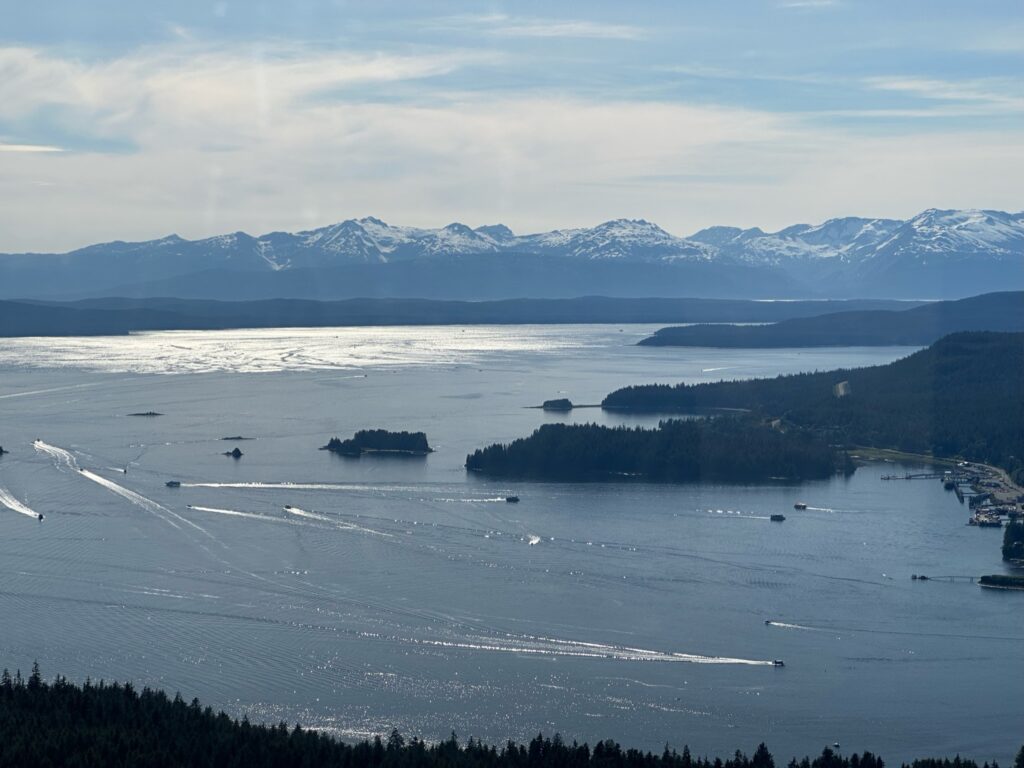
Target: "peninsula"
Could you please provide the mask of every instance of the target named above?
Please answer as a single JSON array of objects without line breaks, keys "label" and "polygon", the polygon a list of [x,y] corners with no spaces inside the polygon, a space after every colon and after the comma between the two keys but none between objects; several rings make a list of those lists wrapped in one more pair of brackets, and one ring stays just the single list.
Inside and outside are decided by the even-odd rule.
[{"label": "peninsula", "polygon": [[985,294],[955,301],[940,301],[910,308],[877,308],[823,313],[816,317],[795,317],[767,324],[700,324],[662,328],[653,335],[640,341],[639,345],[732,348],[766,348],[844,346],[921,346],[931,344],[946,334],[968,331],[990,331],[1013,332],[1024,331],[1024,291]]},{"label": "peninsula", "polygon": [[782,376],[776,378],[697,384],[627,386],[608,395],[601,404],[604,409],[650,413],[685,413],[714,408],[746,408],[752,415],[809,430],[832,444],[890,449],[942,458],[959,458],[1001,467],[1017,485],[1024,483],[1024,405],[1019,386],[1024,377],[1024,333],[976,333],[951,334],[921,351],[887,365]]}]

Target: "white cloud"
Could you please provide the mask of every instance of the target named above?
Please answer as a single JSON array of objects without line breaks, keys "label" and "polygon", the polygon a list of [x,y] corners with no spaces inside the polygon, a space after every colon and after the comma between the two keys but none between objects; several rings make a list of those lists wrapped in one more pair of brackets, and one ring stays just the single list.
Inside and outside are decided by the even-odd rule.
[{"label": "white cloud", "polygon": [[615,24],[576,19],[560,19],[533,17],[519,17],[496,13],[450,16],[435,20],[433,26],[439,29],[482,32],[495,36],[533,38],[569,38],[611,40],[639,40],[647,37],[647,30],[638,26],[626,24]]},{"label": "white cloud", "polygon": [[840,5],[839,0],[786,0],[778,5],[784,8],[811,9],[817,9],[830,7],[834,7]]},{"label": "white cloud", "polygon": [[47,153],[60,152],[64,151],[62,148],[48,145],[32,144],[21,144],[5,143],[0,140],[0,152],[37,153]]},{"label": "white cloud", "polygon": [[614,39],[622,40],[638,40],[647,36],[644,30],[636,26],[605,24],[587,21],[559,21],[535,20],[533,21],[514,21],[497,26],[493,31],[497,34],[515,37]]},{"label": "white cloud", "polygon": [[[1024,174],[1024,131],[903,133],[895,136],[862,136],[800,116],[748,109],[637,100],[595,100],[550,94],[431,92],[414,101],[382,101],[386,83],[415,83],[434,74],[457,71],[471,54],[384,56],[269,50],[203,51],[192,47],[143,53],[93,64],[28,49],[0,49],[0,119],[23,119],[42,107],[71,110],[75,129],[123,140],[138,149],[130,152],[8,152],[0,179],[0,251],[66,249],[101,240],[154,237],[173,231],[192,238],[242,229],[256,233],[321,225],[350,216],[372,214],[399,223],[436,226],[458,218],[472,224],[502,221],[521,231],[590,224],[618,216],[644,217],[682,235],[712,223],[758,224],[769,227],[839,215],[908,215],[927,207],[1019,207],[1018,179]],[[324,92],[359,85],[359,95],[324,97]]]},{"label": "white cloud", "polygon": [[977,112],[979,107],[995,112],[1013,112],[1024,111],[1024,88],[1018,80],[999,79],[993,78],[978,80],[952,81],[939,79],[907,76],[870,77],[864,81],[872,89],[910,94],[927,99],[948,102],[962,102],[972,105],[972,110]]}]

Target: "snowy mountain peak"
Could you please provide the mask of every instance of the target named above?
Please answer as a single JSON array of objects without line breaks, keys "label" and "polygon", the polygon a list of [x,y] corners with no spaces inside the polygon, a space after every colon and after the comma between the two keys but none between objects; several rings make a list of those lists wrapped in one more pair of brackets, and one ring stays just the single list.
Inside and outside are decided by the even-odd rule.
[{"label": "snowy mountain peak", "polygon": [[473,231],[479,234],[488,237],[496,243],[503,244],[507,243],[515,239],[515,235],[510,228],[502,224],[496,224],[494,225],[486,225],[478,227]]},{"label": "snowy mountain peak", "polygon": [[[376,266],[393,265],[400,275],[406,262],[421,262],[414,285],[427,275],[478,273],[490,292],[500,270],[531,263],[538,273],[578,274],[581,278],[566,290],[598,290],[588,286],[591,274],[618,274],[611,288],[630,291],[634,276],[668,268],[666,291],[689,290],[670,281],[702,276],[710,295],[726,295],[727,291],[751,291],[753,283],[765,289],[767,277],[790,287],[782,293],[873,295],[900,290],[906,296],[938,296],[952,290],[978,292],[1024,286],[1024,214],[978,209],[956,210],[928,209],[905,221],[881,218],[839,217],[816,224],[799,224],[770,233],[757,228],[710,227],[683,239],[644,219],[616,218],[591,227],[518,235],[501,223],[472,228],[458,221],[439,228],[395,226],[374,217],[351,219],[300,232],[272,232],[255,238],[241,231],[193,241],[172,235],[148,242],[113,242],[89,246],[65,255],[61,262],[68,283],[61,289],[70,294],[89,281],[119,290],[122,285],[222,270],[232,273],[302,272],[320,288],[320,277],[340,268],[357,267],[364,280]],[[26,295],[47,279],[34,255],[0,255],[0,292],[4,281]],[[524,280],[523,294],[546,289]],[[592,272],[586,262],[605,262]],[[661,286],[661,276],[648,285]]]}]

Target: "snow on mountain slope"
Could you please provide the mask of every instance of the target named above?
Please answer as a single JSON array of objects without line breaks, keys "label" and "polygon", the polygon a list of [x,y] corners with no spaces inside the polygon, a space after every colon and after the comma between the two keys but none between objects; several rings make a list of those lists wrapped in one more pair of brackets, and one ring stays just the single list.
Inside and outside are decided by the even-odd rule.
[{"label": "snow on mountain slope", "polygon": [[1020,258],[1024,251],[1024,213],[1013,214],[988,210],[945,210],[929,209],[900,225],[892,236],[876,248],[877,254],[892,257],[908,257],[921,260],[941,256],[958,258],[982,255],[995,259]]},{"label": "snow on mountain slope", "polygon": [[710,259],[714,253],[706,245],[674,236],[654,224],[644,220],[616,219],[588,229],[560,230],[518,238],[510,247],[526,252],[539,253],[549,253],[556,252],[560,255],[585,259],[652,260],[673,261],[679,259]]},{"label": "snow on mountain slope", "polygon": [[[832,219],[816,225],[798,224],[769,234],[758,228],[710,227],[683,239],[643,219],[614,219],[590,228],[562,229],[520,236],[501,223],[472,228],[458,222],[434,229],[391,225],[371,216],[295,233],[273,232],[256,237],[240,232],[192,241],[173,235],[147,242],[116,242],[94,245],[64,254],[0,254],[0,293],[15,296],[35,296],[45,284],[52,293],[92,292],[214,271],[245,275],[338,269],[416,262],[427,275],[443,262],[456,272],[471,264],[479,271],[530,267],[539,277],[557,266],[566,274],[580,274],[575,284],[600,292],[603,282],[586,283],[590,276],[624,269],[624,277],[607,278],[612,288],[645,270],[670,269],[669,278],[691,286],[698,277],[716,296],[749,292],[749,281],[763,281],[769,273],[805,295],[870,296],[896,291],[915,296],[958,295],[969,288],[980,292],[1024,285],[1024,214],[985,210],[927,210],[906,221],[850,217]],[[528,281],[516,290],[529,295]]]}]

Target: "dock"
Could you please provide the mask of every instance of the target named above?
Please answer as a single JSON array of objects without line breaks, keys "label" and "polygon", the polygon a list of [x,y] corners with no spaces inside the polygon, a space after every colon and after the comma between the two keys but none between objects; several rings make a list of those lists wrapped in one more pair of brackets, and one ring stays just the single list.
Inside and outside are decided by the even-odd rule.
[{"label": "dock", "polygon": [[959,575],[946,575],[932,576],[921,574],[912,574],[911,579],[917,581],[941,581],[949,583],[975,583],[979,577]]}]

